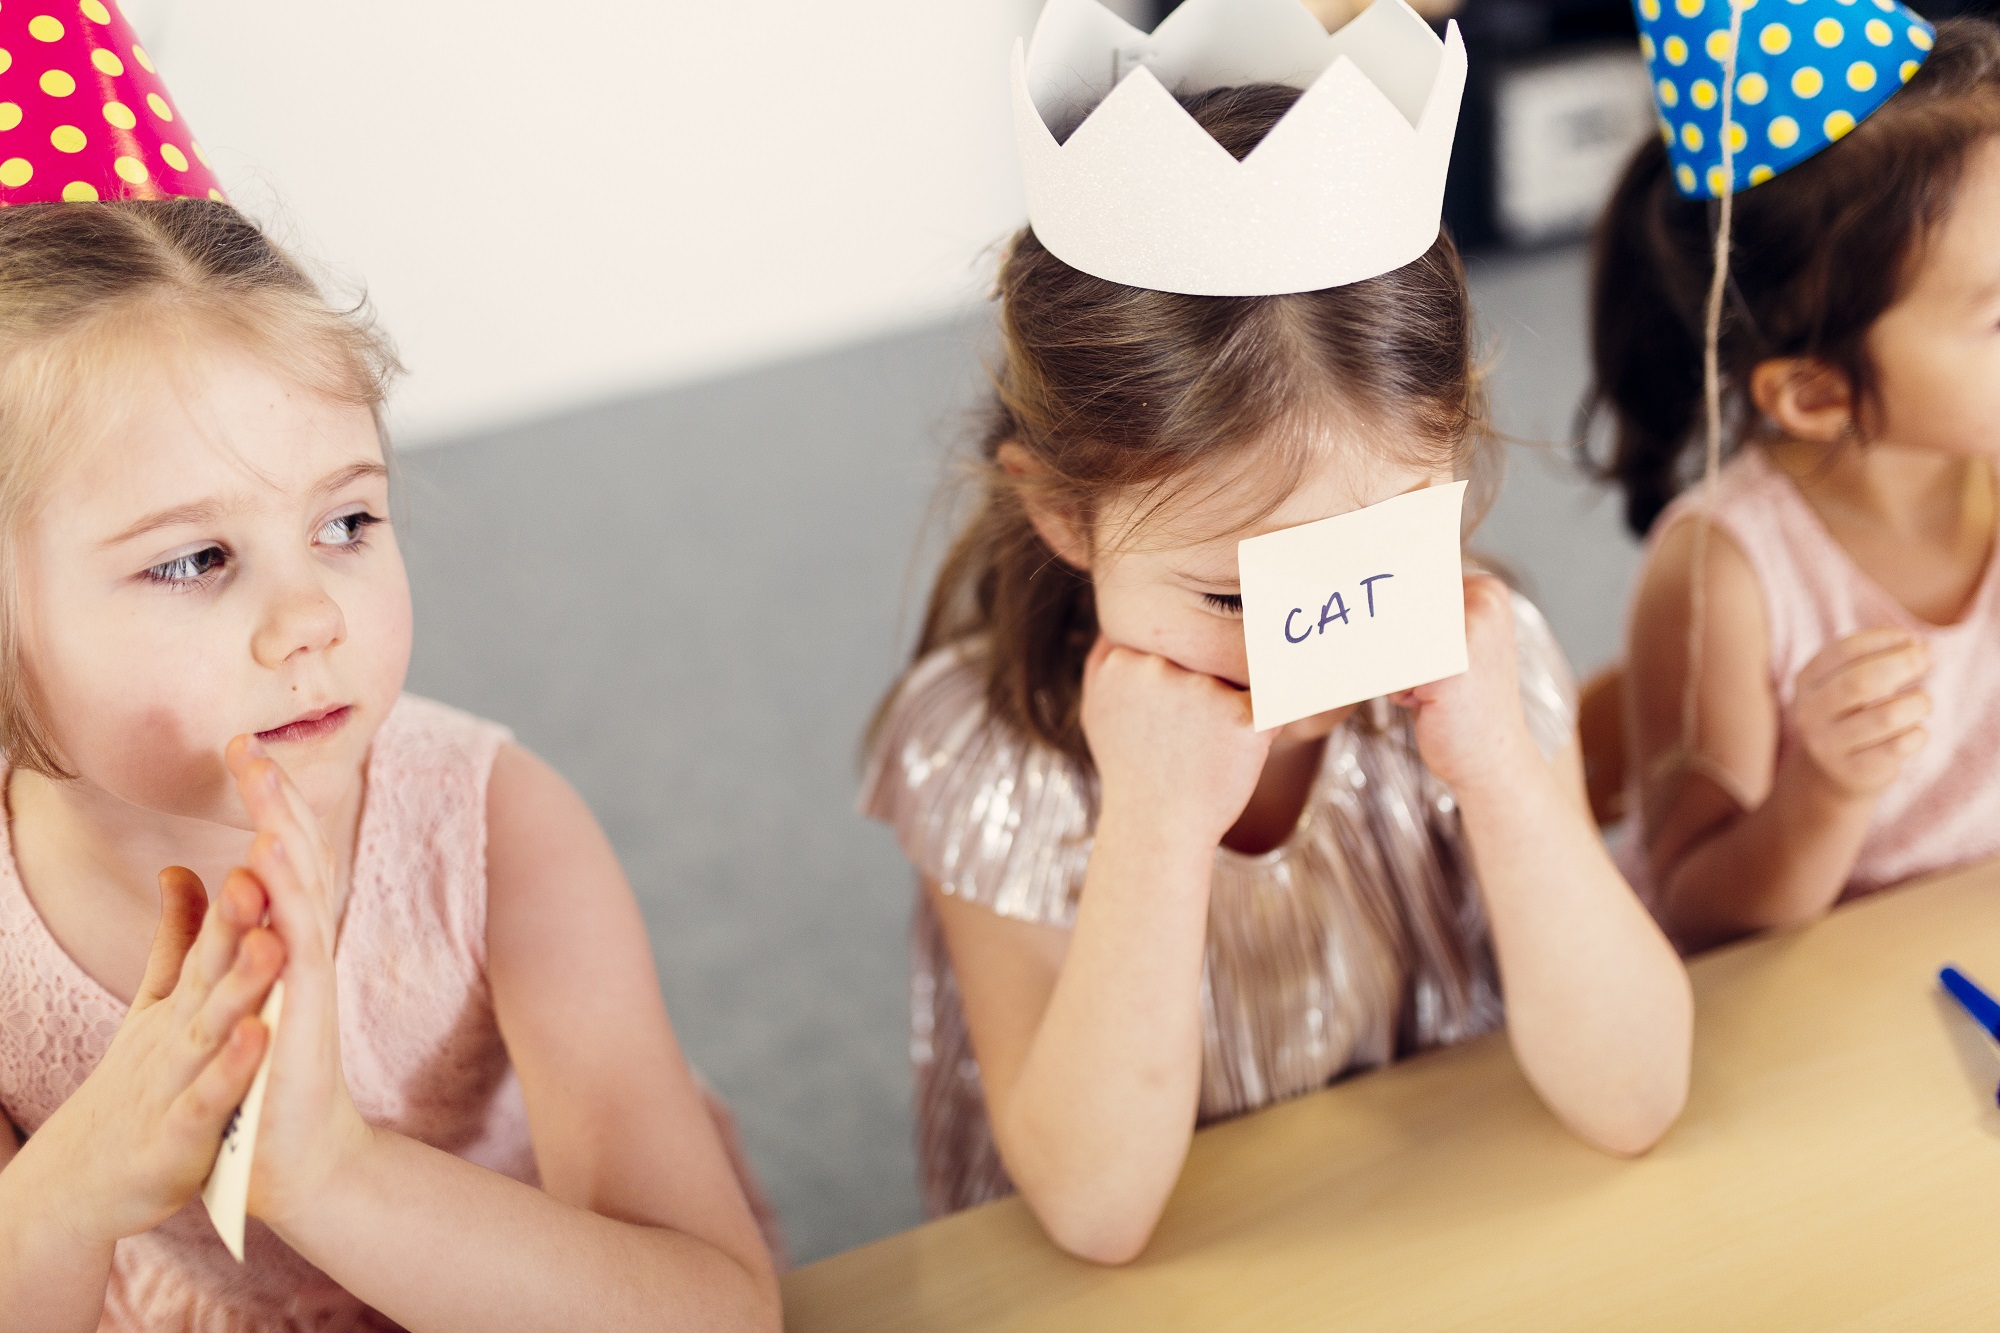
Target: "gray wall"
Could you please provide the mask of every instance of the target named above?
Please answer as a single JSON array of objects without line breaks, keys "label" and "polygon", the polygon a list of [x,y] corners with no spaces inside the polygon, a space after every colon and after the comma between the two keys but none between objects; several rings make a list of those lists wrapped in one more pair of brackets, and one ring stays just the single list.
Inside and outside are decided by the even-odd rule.
[{"label": "gray wall", "polygon": [[[888,833],[852,815],[857,739],[876,698],[898,670],[944,523],[924,521],[952,450],[966,443],[988,329],[983,317],[672,393],[618,403],[406,455],[401,462],[401,533],[418,599],[418,637],[410,687],[505,722],[574,781],[607,828],[642,903],[669,1008],[691,1056],[737,1108],[751,1153],[779,1204],[800,1261],[824,1256],[918,1221],[909,1144],[905,928],[911,878]],[[1524,574],[1580,667],[1610,657],[1632,557],[1603,498],[1579,484],[1564,454],[1516,445],[1509,486],[1478,541]],[[1492,389],[1500,427],[1521,438],[1562,439],[1582,383],[1580,262],[1573,252],[1475,266],[1475,297],[1499,358]]]}]

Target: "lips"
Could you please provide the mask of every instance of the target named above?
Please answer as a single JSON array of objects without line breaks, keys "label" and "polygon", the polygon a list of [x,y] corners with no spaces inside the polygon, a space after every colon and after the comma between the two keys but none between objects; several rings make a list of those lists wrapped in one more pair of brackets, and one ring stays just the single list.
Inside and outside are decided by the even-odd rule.
[{"label": "lips", "polygon": [[330,736],[339,730],[349,719],[353,711],[351,706],[341,705],[316,710],[303,715],[279,727],[257,733],[258,740],[268,745],[306,742]]}]

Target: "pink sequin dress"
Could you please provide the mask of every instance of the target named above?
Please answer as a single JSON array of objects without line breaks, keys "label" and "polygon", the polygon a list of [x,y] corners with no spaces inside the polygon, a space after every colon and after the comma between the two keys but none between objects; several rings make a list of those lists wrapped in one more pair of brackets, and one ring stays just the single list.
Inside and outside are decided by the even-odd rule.
[{"label": "pink sequin dress", "polygon": [[[1914,615],[1862,570],[1827,530],[1790,477],[1754,444],[1737,453],[1719,474],[1714,521],[1745,555],[1761,591],[1770,640],[1770,679],[1782,714],[1780,754],[1799,743],[1789,717],[1798,673],[1828,644],[1867,628],[1895,627],[1922,637],[1931,649],[1932,666],[1924,685],[1934,703],[1927,742],[1880,797],[1842,899],[2000,855],[2000,561],[1991,558],[1962,618],[1947,627],[1930,624]],[[1655,545],[1670,527],[1700,514],[1702,492],[1698,486],[1675,501],[1656,523],[1651,540]],[[1643,859],[1634,847],[1619,858],[1637,885],[1644,876]]]},{"label": "pink sequin dress", "polygon": [[[373,744],[349,891],[336,950],[343,1068],[355,1103],[366,1120],[532,1184],[536,1174],[523,1102],[498,1030],[485,977],[487,781],[506,730],[436,703],[405,695],[387,717]],[[370,1330],[395,1328],[298,1255],[254,1218],[248,1224],[244,1265],[231,1259],[197,1200],[152,1231],[118,1243],[102,1330],[172,1330],[179,1333],[248,1333],[252,1330]],[[4,823],[0,825],[0,1108],[24,1134],[39,1128],[96,1066],[128,1008],[80,969],[52,937],[23,888]]]},{"label": "pink sequin dress", "polygon": [[[1299,823],[1282,845],[1255,856],[1220,847],[1214,856],[1201,1004],[1204,1046],[1199,1118],[1203,1124],[1246,1112],[1414,1052],[1463,1040],[1496,1026],[1503,1010],[1487,926],[1452,794],[1420,761],[1409,716],[1377,699],[1334,731]],[[1007,918],[1071,929],[1092,847],[1097,794],[1094,772],[990,718],[976,642],[933,652],[910,671],[884,717],[863,786],[862,810],[890,824],[911,864],[944,892]],[[994,1141],[952,962],[929,899],[918,891],[912,923],[912,1042],[920,1182],[927,1211],[935,1217],[1013,1191]],[[1558,752],[1574,734],[1575,682],[1545,621],[1530,603],[1514,599],[1522,700],[1531,732],[1546,754]]]}]

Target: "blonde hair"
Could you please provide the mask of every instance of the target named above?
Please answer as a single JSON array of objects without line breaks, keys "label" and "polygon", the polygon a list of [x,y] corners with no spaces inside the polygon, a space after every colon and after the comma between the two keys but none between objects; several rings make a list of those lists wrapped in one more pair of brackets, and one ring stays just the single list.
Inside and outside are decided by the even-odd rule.
[{"label": "blonde hair", "polygon": [[333,306],[303,269],[255,224],[226,204],[194,199],[97,204],[55,204],[0,208],[0,748],[13,766],[68,779],[39,708],[33,672],[24,655],[17,592],[18,539],[61,463],[105,426],[118,374],[142,358],[186,360],[199,337],[224,340],[253,353],[280,375],[338,403],[368,407],[377,417],[400,364],[364,305],[344,310]]}]

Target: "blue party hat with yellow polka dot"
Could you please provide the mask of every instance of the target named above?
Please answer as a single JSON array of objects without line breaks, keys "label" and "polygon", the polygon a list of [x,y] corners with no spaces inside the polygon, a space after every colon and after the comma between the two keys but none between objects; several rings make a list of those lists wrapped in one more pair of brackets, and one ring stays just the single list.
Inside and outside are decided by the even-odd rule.
[{"label": "blue party hat with yellow polka dot", "polygon": [[[1733,0],[1742,10],[1729,134],[1735,191],[1754,187],[1828,147],[1872,113],[1914,75],[1933,45],[1933,25],[1895,0]],[[1676,184],[1684,196],[1717,199],[1724,191],[1722,87],[1729,56],[1732,0],[1635,0],[1642,54],[1646,61]]]}]

